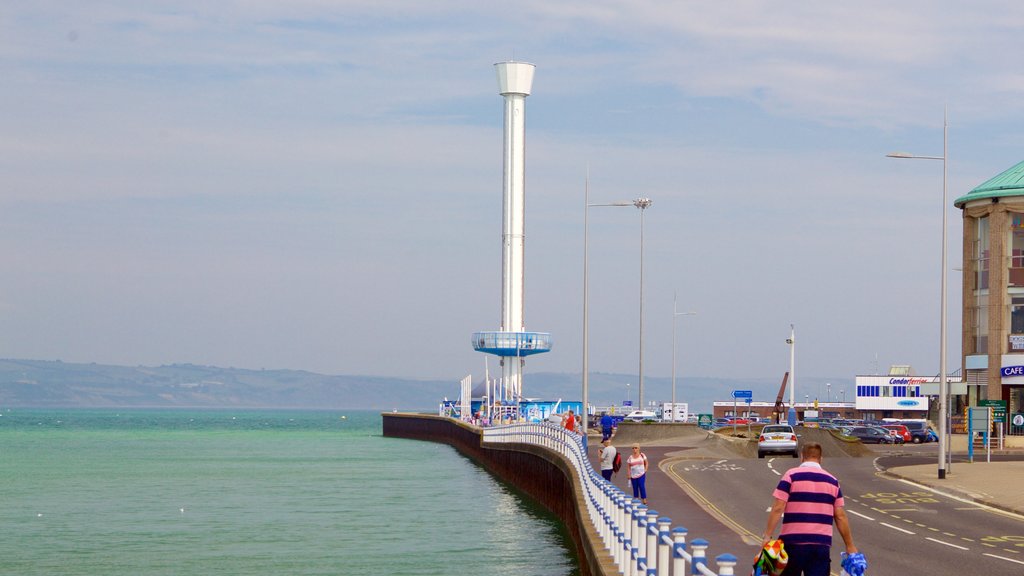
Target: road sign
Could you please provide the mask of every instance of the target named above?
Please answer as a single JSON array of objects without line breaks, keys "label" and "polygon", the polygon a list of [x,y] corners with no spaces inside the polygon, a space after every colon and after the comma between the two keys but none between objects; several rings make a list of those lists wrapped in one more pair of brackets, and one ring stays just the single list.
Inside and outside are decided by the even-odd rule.
[{"label": "road sign", "polygon": [[734,399],[752,399],[752,390],[734,390],[732,393]]},{"label": "road sign", "polygon": [[624,400],[623,402],[623,406],[625,407],[627,406],[631,407],[633,405],[631,400]]},{"label": "road sign", "polygon": [[979,400],[978,403],[979,407],[991,407],[993,411],[992,414],[992,419],[993,423],[1005,423],[1007,416],[1007,401],[1003,400]]}]

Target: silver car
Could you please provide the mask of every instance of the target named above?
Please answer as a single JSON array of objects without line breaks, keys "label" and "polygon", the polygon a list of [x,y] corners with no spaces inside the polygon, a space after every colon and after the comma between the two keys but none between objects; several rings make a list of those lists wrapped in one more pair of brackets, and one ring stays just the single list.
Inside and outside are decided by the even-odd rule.
[{"label": "silver car", "polygon": [[792,454],[794,458],[799,457],[798,438],[794,430],[790,425],[784,424],[771,424],[764,426],[758,439],[758,458],[764,458],[765,454],[774,453]]}]

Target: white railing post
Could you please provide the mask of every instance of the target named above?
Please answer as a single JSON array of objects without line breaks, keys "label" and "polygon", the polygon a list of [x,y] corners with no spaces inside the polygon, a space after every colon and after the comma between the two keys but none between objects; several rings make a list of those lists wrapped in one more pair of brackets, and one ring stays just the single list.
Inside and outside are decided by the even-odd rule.
[{"label": "white railing post", "polygon": [[669,576],[669,571],[671,567],[670,560],[670,551],[672,543],[670,532],[671,520],[667,517],[660,517],[657,522],[658,526],[657,569],[658,576]]},{"label": "white railing post", "polygon": [[692,552],[691,567],[691,574],[694,576],[700,576],[701,572],[699,568],[700,565],[706,565],[706,551],[709,546],[709,541],[702,539],[694,539],[691,543]]},{"label": "white railing post", "polygon": [[652,568],[657,568],[657,540],[658,532],[657,523],[658,515],[656,511],[648,508],[646,512],[646,541],[645,554],[647,570],[647,574],[652,573]]},{"label": "white railing post", "polygon": [[624,574],[629,574],[629,553],[631,545],[629,540],[630,520],[630,503],[623,493],[619,500],[619,505],[617,510],[618,522],[618,528],[620,536],[618,550],[620,571]]},{"label": "white railing post", "polygon": [[686,551],[686,537],[689,531],[684,527],[678,527],[672,530],[673,544],[673,567],[672,574],[676,576],[685,576],[686,566],[686,558],[684,555]]},{"label": "white railing post", "polygon": [[631,530],[631,538],[633,545],[633,553],[632,557],[633,563],[633,573],[641,576],[638,568],[640,560],[643,556],[644,548],[646,545],[646,537],[644,532],[645,516],[646,508],[639,499],[633,499],[633,510]]},{"label": "white railing post", "polygon": [[737,557],[731,554],[722,554],[716,557],[716,562],[719,567],[718,576],[734,576],[734,568],[737,563]]}]

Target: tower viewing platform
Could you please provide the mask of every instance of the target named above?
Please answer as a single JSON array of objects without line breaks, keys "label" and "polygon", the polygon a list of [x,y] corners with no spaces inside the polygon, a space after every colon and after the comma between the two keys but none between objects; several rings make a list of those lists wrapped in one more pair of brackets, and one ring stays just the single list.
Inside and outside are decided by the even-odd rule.
[{"label": "tower viewing platform", "polygon": [[494,355],[505,357],[521,357],[550,351],[552,342],[550,333],[538,332],[518,332],[489,331],[473,333],[472,342],[474,350]]}]

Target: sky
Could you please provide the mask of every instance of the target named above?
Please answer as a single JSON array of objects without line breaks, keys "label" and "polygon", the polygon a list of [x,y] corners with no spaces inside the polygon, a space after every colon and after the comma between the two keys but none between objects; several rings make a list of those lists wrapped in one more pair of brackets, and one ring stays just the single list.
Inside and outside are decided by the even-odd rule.
[{"label": "sky", "polygon": [[[691,376],[778,378],[789,369],[792,324],[797,378],[853,377],[908,363],[919,375],[938,373],[943,210],[947,218],[949,366],[955,370],[960,359],[962,224],[952,200],[1024,159],[1024,4],[1012,1],[857,3],[524,1],[513,4],[464,1],[8,1],[0,14],[0,357],[137,365],[190,363],[242,368],[302,369],[321,373],[452,379],[483,374],[487,357],[471,350],[471,333],[500,328],[502,112],[493,63],[515,59],[537,65],[533,91],[526,101],[526,327],[553,335],[553,351],[528,359],[526,372],[581,372],[584,192],[596,203],[652,198],[644,217],[644,372],[651,376]],[[640,350],[640,215],[631,207],[590,209],[590,370],[635,374]],[[943,205],[943,162],[885,158],[890,151],[943,156],[943,113],[948,117],[948,193]]]}]

